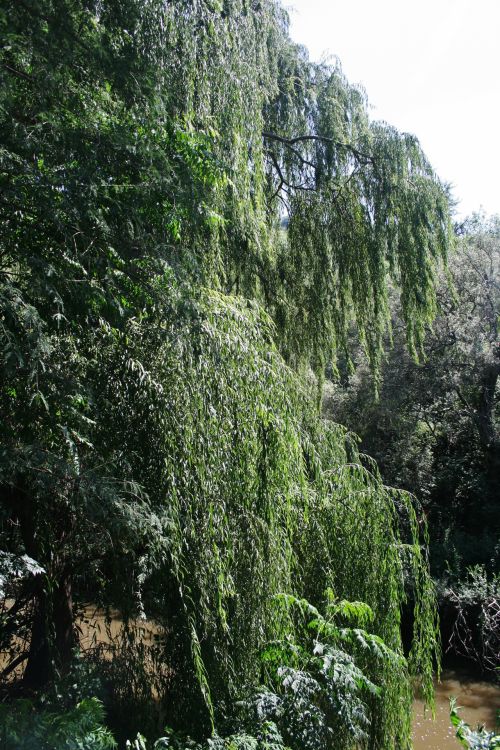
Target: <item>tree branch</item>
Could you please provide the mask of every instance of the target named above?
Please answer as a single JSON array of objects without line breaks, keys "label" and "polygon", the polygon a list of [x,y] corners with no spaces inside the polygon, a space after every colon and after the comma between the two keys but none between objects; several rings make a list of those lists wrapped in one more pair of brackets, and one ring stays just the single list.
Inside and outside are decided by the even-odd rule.
[{"label": "tree branch", "polygon": [[0,674],[0,679],[3,680],[23,662],[27,660],[30,652],[24,652],[19,655],[11,662],[8,665]]},{"label": "tree branch", "polygon": [[11,66],[4,62],[1,66],[12,74],[23,79],[31,82],[34,79],[30,75]]},{"label": "tree branch", "polygon": [[[350,151],[356,158],[365,163],[375,164],[373,156],[359,150],[350,144],[340,142],[328,137],[317,135],[305,135],[289,138],[267,131],[263,131],[262,134],[265,139],[281,143],[292,150],[297,154],[298,152],[292,147],[296,144],[309,141],[316,141],[325,143],[329,143],[343,149]],[[314,165],[304,160],[304,162],[314,167]]]},{"label": "tree branch", "polygon": [[271,198],[277,197],[284,185],[285,186],[290,189],[307,191],[311,192],[315,192],[317,188],[312,187],[302,184],[301,185],[291,184],[284,176],[276,155],[273,151],[267,150],[264,152],[269,156],[278,175],[279,179],[279,183],[278,187]]}]

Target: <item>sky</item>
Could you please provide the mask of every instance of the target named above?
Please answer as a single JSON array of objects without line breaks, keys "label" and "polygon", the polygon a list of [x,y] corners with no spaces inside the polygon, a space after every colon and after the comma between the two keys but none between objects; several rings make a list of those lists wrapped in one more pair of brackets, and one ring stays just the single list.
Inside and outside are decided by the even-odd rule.
[{"label": "sky", "polygon": [[349,82],[363,85],[369,98],[372,119],[384,120],[398,128],[416,135],[439,177],[452,185],[458,219],[483,208],[489,214],[500,213],[500,0],[324,0],[284,0],[290,14],[292,39],[308,47],[311,59],[319,60],[328,55],[338,56]]}]

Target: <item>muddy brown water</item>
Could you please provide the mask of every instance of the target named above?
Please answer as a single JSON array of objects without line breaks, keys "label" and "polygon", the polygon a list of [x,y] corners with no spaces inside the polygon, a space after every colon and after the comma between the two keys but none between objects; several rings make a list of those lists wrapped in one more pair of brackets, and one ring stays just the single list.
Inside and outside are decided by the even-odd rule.
[{"label": "muddy brown water", "polygon": [[488,682],[479,681],[463,673],[450,670],[445,670],[442,675],[441,682],[435,686],[436,714],[434,721],[429,710],[425,711],[422,701],[415,700],[413,711],[413,738],[414,750],[459,750],[460,745],[450,724],[449,713],[449,697],[455,697],[462,708],[459,713],[462,719],[475,729],[477,725],[484,725],[491,730],[495,729],[497,711],[500,710],[500,688]]},{"label": "muddy brown water", "polygon": [[[164,630],[154,622],[139,619],[129,621],[127,630],[119,610],[105,611],[92,605],[87,605],[81,611],[75,622],[75,626],[80,647],[83,652],[89,653],[96,650],[106,659],[112,659],[115,653],[127,638],[127,634],[132,632],[135,640],[141,642],[145,648],[146,657],[149,650],[153,649],[158,640],[164,636]],[[8,665],[10,656],[7,652],[0,652],[0,674],[4,667]],[[21,678],[24,668],[24,664],[20,664],[9,676],[10,680]],[[26,643],[14,637],[12,644],[22,650],[28,648]],[[4,603],[6,610],[12,605],[12,601],[8,600]],[[0,616],[2,611],[0,606]]]},{"label": "muddy brown water", "polygon": [[[84,609],[81,617],[77,619],[76,627],[78,631],[80,646],[83,651],[87,651],[98,646],[111,646],[120,642],[125,633],[125,627],[120,611],[114,610],[107,612],[88,604]],[[136,636],[146,647],[154,644],[156,638],[162,636],[163,631],[160,626],[151,621],[137,619],[129,622],[129,626],[135,631]]]},{"label": "muddy brown water", "polygon": [[[415,700],[413,708],[413,738],[414,750],[459,750],[460,746],[451,727],[449,717],[449,698],[453,696],[462,708],[460,715],[470,726],[484,725],[489,729],[494,729],[496,725],[497,713],[500,709],[500,688],[490,683],[477,680],[464,673],[447,669],[442,676],[441,682],[435,685],[436,712],[434,720],[429,710],[425,711],[423,701]],[[123,624],[119,612],[106,613],[88,605],[77,623],[81,647],[85,652],[97,647],[112,647],[112,643],[118,643],[123,635]],[[134,625],[137,634],[145,646],[152,646],[157,638],[162,636],[162,629],[150,622],[136,621]],[[4,659],[6,655],[0,654],[0,668]],[[112,657],[111,649],[108,658]]]}]

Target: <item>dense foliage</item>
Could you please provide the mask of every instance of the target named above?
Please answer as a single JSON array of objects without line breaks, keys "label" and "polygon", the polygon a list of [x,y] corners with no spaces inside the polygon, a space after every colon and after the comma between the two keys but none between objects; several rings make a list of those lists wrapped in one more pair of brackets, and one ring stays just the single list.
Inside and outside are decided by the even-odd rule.
[{"label": "dense foliage", "polygon": [[59,750],[64,748],[68,750],[111,750],[117,746],[110,732],[103,726],[104,714],[102,706],[97,699],[91,698],[81,702],[73,709],[65,713],[45,711],[36,711],[29,699],[21,700],[9,705],[0,705],[0,738],[3,750]]},{"label": "dense foliage", "polygon": [[361,354],[356,357],[358,367],[355,375],[344,374],[327,399],[327,412],[362,436],[362,448],[376,458],[386,481],[412,490],[421,498],[430,520],[434,573],[442,576],[446,563],[459,578],[469,565],[483,564],[493,573],[500,563],[498,479],[500,469],[499,400],[500,353],[498,342],[498,323],[500,312],[500,219],[476,216],[461,225],[456,252],[450,257],[448,273],[451,279],[443,278],[438,292],[439,314],[427,335],[424,359],[418,364],[405,353],[403,326],[395,300],[393,304],[393,346],[383,366],[383,384],[378,402],[374,397],[368,367]]},{"label": "dense foliage", "polygon": [[457,228],[458,240],[456,251],[449,259],[448,278],[443,278],[438,293],[439,314],[427,335],[424,356],[420,364],[413,361],[406,352],[397,302],[393,301],[393,347],[383,365],[380,399],[374,398],[368,363],[361,353],[353,356],[359,366],[353,376],[341,365],[341,377],[327,389],[326,412],[362,436],[362,448],[376,458],[387,482],[413,490],[421,500],[428,518],[431,537],[431,565],[433,573],[439,580],[443,634],[452,652],[471,658],[484,670],[494,674],[497,665],[500,600],[497,581],[500,562],[500,508],[498,486],[500,471],[500,420],[499,401],[500,351],[498,341],[498,324],[500,313],[500,218],[475,215]]},{"label": "dense foliage", "polygon": [[[334,699],[348,679],[355,683],[336,747],[404,748],[409,744],[410,674],[419,678],[428,697],[437,644],[433,591],[426,560],[424,527],[409,494],[389,490],[346,430],[318,417],[316,393],[325,367],[346,346],[349,323],[354,320],[373,373],[379,373],[384,331],[388,322],[388,276],[401,291],[401,311],[410,352],[421,350],[425,326],[436,311],[435,271],[450,242],[447,196],[414,138],[368,119],[365,95],[348,84],[339,68],[313,64],[288,37],[286,14],[272,0],[179,0],[167,4],[154,0],[6,0],[0,10],[0,27],[6,41],[1,58],[0,336],[1,360],[0,540],[6,553],[1,628],[4,680],[22,671],[22,689],[38,690],[69,675],[76,642],[74,604],[90,601],[119,608],[126,620],[147,615],[165,628],[160,648],[164,669],[150,690],[170,720],[198,734],[238,729],[238,703],[261,683],[277,690],[276,678],[264,673],[260,656],[268,644],[301,637],[296,617],[275,598],[284,592],[325,611],[328,588],[342,601],[358,602],[371,633],[356,636],[364,651],[360,668],[339,647],[340,624],[323,655],[309,653],[306,663],[281,667],[312,671],[314,705]],[[401,606],[411,591],[414,638],[406,661],[401,643]],[[133,696],[139,682],[114,679],[107,687],[110,706]],[[148,666],[140,643],[135,643],[137,671],[148,681]],[[374,693],[364,708],[358,692]],[[116,667],[101,663],[103,675]]]}]

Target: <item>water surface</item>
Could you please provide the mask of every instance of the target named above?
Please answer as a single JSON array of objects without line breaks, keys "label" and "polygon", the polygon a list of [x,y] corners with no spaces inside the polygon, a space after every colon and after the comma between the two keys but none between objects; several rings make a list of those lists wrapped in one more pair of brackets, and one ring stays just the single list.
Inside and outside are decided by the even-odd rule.
[{"label": "water surface", "polygon": [[463,673],[450,670],[445,670],[442,676],[441,682],[436,685],[436,716],[434,721],[429,711],[425,712],[422,701],[416,700],[414,704],[413,731],[414,750],[460,750],[460,745],[450,724],[449,715],[449,696],[457,697],[458,705],[463,707],[460,714],[463,719],[474,728],[479,724],[493,730],[495,726],[497,710],[500,710],[500,687],[468,677]]}]

